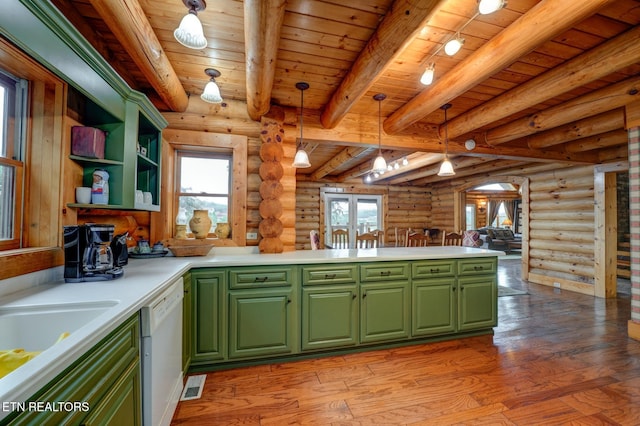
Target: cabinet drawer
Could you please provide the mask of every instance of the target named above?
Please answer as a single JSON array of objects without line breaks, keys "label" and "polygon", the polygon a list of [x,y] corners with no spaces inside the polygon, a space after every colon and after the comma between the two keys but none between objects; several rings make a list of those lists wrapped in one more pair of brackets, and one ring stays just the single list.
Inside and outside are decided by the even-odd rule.
[{"label": "cabinet drawer", "polygon": [[328,267],[325,265],[317,267],[302,267],[302,285],[348,284],[357,282],[357,265],[337,265],[334,267]]},{"label": "cabinet drawer", "polygon": [[434,277],[454,276],[456,271],[455,266],[456,262],[452,260],[432,260],[428,261],[418,261],[412,263],[412,278],[416,279],[420,279]]},{"label": "cabinet drawer", "polygon": [[458,274],[459,276],[480,274],[497,273],[497,258],[473,258],[471,259],[461,259],[457,261],[458,267]]},{"label": "cabinet drawer", "polygon": [[360,265],[360,282],[373,282],[399,280],[408,280],[410,273],[409,263],[405,262],[377,262],[379,263],[365,264]]},{"label": "cabinet drawer", "polygon": [[297,279],[295,273],[296,269],[292,267],[281,266],[275,267],[266,267],[246,267],[229,270],[230,289],[241,288],[272,287],[285,286],[290,286],[297,283]]}]

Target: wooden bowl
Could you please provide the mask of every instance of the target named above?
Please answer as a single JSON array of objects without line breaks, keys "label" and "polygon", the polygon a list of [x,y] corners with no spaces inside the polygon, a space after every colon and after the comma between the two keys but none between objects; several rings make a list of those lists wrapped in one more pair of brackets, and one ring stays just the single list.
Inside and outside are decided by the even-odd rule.
[{"label": "wooden bowl", "polygon": [[177,257],[200,256],[206,256],[215,245],[210,240],[204,239],[201,240],[193,239],[180,240],[176,239],[172,239],[167,241],[166,247]]}]

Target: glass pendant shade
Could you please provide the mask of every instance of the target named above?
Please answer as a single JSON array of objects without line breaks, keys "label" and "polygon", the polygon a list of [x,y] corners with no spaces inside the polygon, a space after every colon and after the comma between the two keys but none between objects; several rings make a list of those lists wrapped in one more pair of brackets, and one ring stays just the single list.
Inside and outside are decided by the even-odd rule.
[{"label": "glass pendant shade", "polygon": [[439,176],[451,176],[455,175],[455,173],[452,164],[446,156],[443,162],[442,162],[439,170],[437,174]]},{"label": "glass pendant shade", "polygon": [[195,11],[190,11],[182,20],[178,28],[174,32],[174,36],[177,41],[188,48],[195,49],[204,49],[207,45],[207,41],[204,34],[202,25]]},{"label": "glass pendant shade", "polygon": [[447,55],[452,56],[456,54],[461,48],[464,43],[464,39],[460,38],[461,37],[456,37],[445,44],[444,50]]},{"label": "glass pendant shade", "polygon": [[381,152],[375,159],[373,165],[372,171],[377,173],[382,174],[386,171],[387,171],[387,165],[386,161],[382,155]]},{"label": "glass pendant shade", "polygon": [[432,83],[434,78],[435,64],[430,64],[426,69],[423,74],[420,80],[421,84],[425,85],[429,85]]},{"label": "glass pendant shade", "polygon": [[479,13],[484,15],[492,13],[504,7],[506,1],[502,0],[480,0],[478,10]]},{"label": "glass pendant shade", "polygon": [[215,81],[209,81],[206,85],[204,90],[201,95],[201,99],[206,102],[213,103],[221,103],[223,99],[222,99],[219,88]]},{"label": "glass pendant shade", "polygon": [[296,168],[306,168],[311,167],[311,166],[308,155],[305,150],[300,147],[296,153],[294,159],[292,166]]}]

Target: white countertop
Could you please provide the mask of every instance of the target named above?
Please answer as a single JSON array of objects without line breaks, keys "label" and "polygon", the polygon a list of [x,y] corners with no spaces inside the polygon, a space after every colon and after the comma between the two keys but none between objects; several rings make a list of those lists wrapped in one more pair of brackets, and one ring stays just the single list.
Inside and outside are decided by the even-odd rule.
[{"label": "white countertop", "polygon": [[[64,303],[81,303],[93,301],[118,301],[115,305],[33,359],[0,380],[0,403],[24,401],[101,340],[125,320],[155,298],[176,279],[192,268],[259,265],[310,264],[405,260],[461,258],[468,257],[491,257],[503,254],[499,251],[462,247],[388,248],[377,249],[297,251],[274,254],[259,254],[256,247],[237,248],[214,248],[208,256],[175,258],[171,256],[151,259],[130,259],[122,278],[113,281],[77,283],[65,283],[58,267],[59,278],[43,283],[15,283],[21,279],[0,281],[0,303],[0,307],[15,307]],[[0,404],[0,419],[9,414]],[[12,292],[6,295],[8,287]]]}]

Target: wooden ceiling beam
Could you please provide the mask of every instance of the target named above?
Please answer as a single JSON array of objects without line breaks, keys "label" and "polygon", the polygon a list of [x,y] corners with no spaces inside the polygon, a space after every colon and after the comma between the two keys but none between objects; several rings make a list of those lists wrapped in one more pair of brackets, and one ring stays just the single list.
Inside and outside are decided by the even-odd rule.
[{"label": "wooden ceiling beam", "polygon": [[[471,54],[464,60],[397,110],[384,121],[384,128],[387,133],[395,134],[436,110],[442,105],[463,94],[496,73],[502,70],[543,43],[566,30],[576,23],[592,15],[606,5],[612,3],[612,0],[583,0],[573,3],[570,9],[564,3],[550,0],[543,0],[512,24]],[[519,111],[523,108],[519,105],[523,99],[517,99],[514,108]],[[458,135],[465,133],[458,130],[454,134],[450,125],[448,133]],[[555,19],[548,19],[551,15]],[[492,117],[490,122],[496,118]]]},{"label": "wooden ceiling beam", "polygon": [[366,46],[361,52],[323,110],[321,118],[322,125],[326,128],[332,128],[336,127],[353,106],[368,90],[388,67],[420,33],[439,6],[444,0],[426,0],[422,1],[408,0],[395,0],[375,32],[368,41]]},{"label": "wooden ceiling beam", "polygon": [[619,36],[600,45],[565,63],[550,70],[539,76],[508,91],[473,109],[450,120],[448,129],[450,137],[455,137],[533,106],[608,75],[620,69],[640,61],[640,45],[637,41],[640,37],[640,27],[635,27]]},{"label": "wooden ceiling beam", "polygon": [[371,148],[363,147],[355,147],[351,146],[344,149],[320,167],[313,173],[310,176],[312,180],[319,180],[330,173],[337,168],[345,163],[354,159],[371,150]]},{"label": "wooden ceiling beam", "polygon": [[188,96],[164,51],[142,8],[137,0],[117,1],[90,0],[92,5],[139,68],[154,89],[171,110],[181,112],[185,111],[188,105]]},{"label": "wooden ceiling beam", "polygon": [[278,50],[281,30],[284,19],[286,0],[244,0],[244,31],[245,41],[247,106],[249,115],[254,121],[259,121],[261,116],[269,111],[273,84],[275,77]]},{"label": "wooden ceiling beam", "polygon": [[578,139],[599,134],[604,133],[618,129],[624,129],[624,121],[625,117],[623,108],[618,108],[598,115],[580,120],[543,132],[538,133],[527,137],[528,146],[532,149],[539,149],[561,144]]},{"label": "wooden ceiling beam", "polygon": [[604,148],[620,145],[628,145],[628,131],[622,129],[612,131],[583,138],[564,144],[563,149],[567,152],[581,152]]},{"label": "wooden ceiling beam", "polygon": [[494,146],[544,130],[549,129],[627,105],[640,99],[640,77],[634,76],[618,83],[603,88],[523,118],[492,129],[485,133],[485,141],[490,145]]}]

